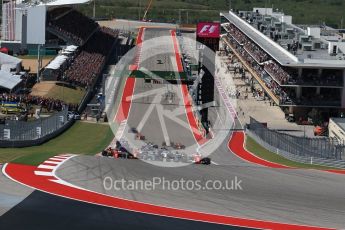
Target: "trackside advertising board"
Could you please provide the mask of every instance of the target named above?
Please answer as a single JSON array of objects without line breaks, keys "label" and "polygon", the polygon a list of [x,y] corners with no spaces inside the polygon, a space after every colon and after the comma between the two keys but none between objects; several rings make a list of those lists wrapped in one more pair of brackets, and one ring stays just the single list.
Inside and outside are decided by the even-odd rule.
[{"label": "trackside advertising board", "polygon": [[201,22],[197,24],[197,37],[218,38],[219,38],[220,34],[220,23],[208,22]]}]

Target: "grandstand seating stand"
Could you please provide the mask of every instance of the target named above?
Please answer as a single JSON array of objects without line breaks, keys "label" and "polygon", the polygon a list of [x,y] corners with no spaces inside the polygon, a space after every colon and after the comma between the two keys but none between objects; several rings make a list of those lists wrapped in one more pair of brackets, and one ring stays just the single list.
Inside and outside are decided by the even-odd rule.
[{"label": "grandstand seating stand", "polygon": [[79,12],[75,10],[71,9],[70,10],[62,8],[62,9],[57,8],[53,10],[48,13],[47,31],[57,36],[66,41],[74,44],[80,46],[86,43],[89,38],[99,29],[99,25],[95,21]]}]

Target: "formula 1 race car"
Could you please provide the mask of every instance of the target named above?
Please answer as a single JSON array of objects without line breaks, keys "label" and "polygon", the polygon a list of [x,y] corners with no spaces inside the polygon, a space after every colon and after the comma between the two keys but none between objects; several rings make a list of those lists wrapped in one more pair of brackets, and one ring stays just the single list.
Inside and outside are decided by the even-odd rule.
[{"label": "formula 1 race car", "polygon": [[180,143],[175,143],[171,146],[175,149],[185,149],[185,145],[184,145]]},{"label": "formula 1 race car", "polygon": [[145,136],[140,133],[136,133],[136,135],[135,139],[138,140],[145,140]]},{"label": "formula 1 race car", "polygon": [[118,158],[133,159],[137,159],[137,158],[134,154],[130,152],[126,149],[123,147],[119,147],[121,148],[117,148],[113,150],[113,154],[114,158]]},{"label": "formula 1 race car", "polygon": [[200,159],[195,161],[195,164],[199,164],[210,165],[211,163],[211,159],[208,157],[203,157],[205,158],[200,158]]}]

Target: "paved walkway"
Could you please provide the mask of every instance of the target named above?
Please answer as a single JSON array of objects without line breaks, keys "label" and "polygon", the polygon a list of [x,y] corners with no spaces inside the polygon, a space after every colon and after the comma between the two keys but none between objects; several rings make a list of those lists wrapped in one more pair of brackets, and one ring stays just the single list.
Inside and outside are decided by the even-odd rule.
[{"label": "paved walkway", "polygon": [[[218,75],[221,82],[230,98],[235,98],[237,93],[238,99],[235,105],[238,117],[242,124],[249,123],[249,118],[252,117],[261,122],[267,122],[269,128],[279,130],[297,136],[304,136],[304,131],[306,136],[313,137],[313,126],[303,126],[288,122],[285,118],[284,112],[277,106],[273,106],[268,98],[254,97],[254,94],[250,92],[250,87],[249,82],[252,77],[247,71],[245,74],[245,78],[243,79],[241,74],[235,73],[232,69],[230,72],[227,68],[229,64],[230,60],[228,56],[222,56],[216,55],[216,64],[219,69]],[[232,66],[242,67],[241,63],[235,61]],[[261,87],[258,83],[254,83],[254,89],[260,89]]]}]

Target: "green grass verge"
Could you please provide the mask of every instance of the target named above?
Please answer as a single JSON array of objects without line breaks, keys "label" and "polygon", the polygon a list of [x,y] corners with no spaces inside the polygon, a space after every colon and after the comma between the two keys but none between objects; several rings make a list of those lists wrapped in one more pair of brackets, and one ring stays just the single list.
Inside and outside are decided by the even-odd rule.
[{"label": "green grass verge", "polygon": [[[17,57],[17,58],[24,59],[33,59],[37,60],[37,55],[20,55],[18,56]],[[56,55],[46,55],[42,56],[41,54],[43,60],[44,59],[50,59],[56,57]]]},{"label": "green grass verge", "polygon": [[246,143],[245,145],[247,150],[251,152],[257,156],[266,160],[272,162],[288,166],[297,168],[310,169],[334,169],[334,168],[316,165],[305,164],[293,161],[292,161],[274,153],[269,151],[262,146],[257,143],[254,139],[248,136],[246,136]]},{"label": "green grass verge", "polygon": [[110,143],[114,136],[108,125],[89,123],[78,121],[71,128],[59,136],[39,146],[28,147],[24,148],[0,148],[0,163],[11,162],[33,165],[38,165],[48,158],[58,154],[67,153],[91,155],[95,154],[105,148]]},{"label": "green grass verge", "polygon": [[[342,18],[345,18],[345,1],[341,0],[268,0],[234,0],[230,1],[226,0],[177,0],[173,1],[165,0],[153,0],[151,7],[148,11],[147,18],[157,21],[178,21],[180,17],[182,23],[195,23],[199,21],[210,20],[219,20],[219,11],[225,11],[229,9],[229,4],[231,1],[231,8],[242,10],[251,10],[255,7],[272,7],[289,15],[293,15],[293,23],[302,24],[319,24],[323,22],[330,26],[336,27],[340,28]],[[96,17],[136,19],[142,18],[145,11],[148,5],[149,0],[100,0],[96,2]],[[79,7],[82,11],[91,16],[93,12],[93,4],[86,4]]]}]

